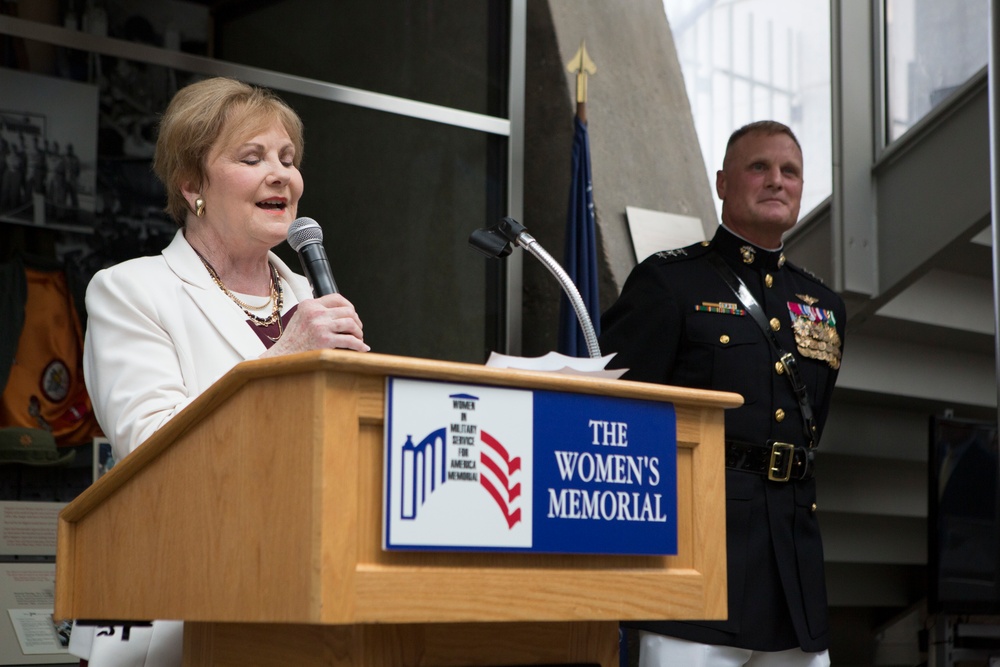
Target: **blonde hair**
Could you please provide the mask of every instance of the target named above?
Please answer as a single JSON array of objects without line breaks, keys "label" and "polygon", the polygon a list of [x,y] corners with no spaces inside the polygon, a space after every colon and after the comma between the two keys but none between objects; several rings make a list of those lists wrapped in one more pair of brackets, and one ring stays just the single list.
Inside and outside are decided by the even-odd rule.
[{"label": "blonde hair", "polygon": [[282,125],[292,141],[295,151],[293,162],[297,169],[301,164],[304,146],[302,121],[293,109],[270,91],[224,77],[215,77],[189,85],[176,92],[161,119],[152,168],[167,190],[166,211],[182,228],[191,209],[181,190],[186,183],[195,189],[201,189],[207,181],[206,160],[214,147],[231,145],[256,133],[276,121]]}]

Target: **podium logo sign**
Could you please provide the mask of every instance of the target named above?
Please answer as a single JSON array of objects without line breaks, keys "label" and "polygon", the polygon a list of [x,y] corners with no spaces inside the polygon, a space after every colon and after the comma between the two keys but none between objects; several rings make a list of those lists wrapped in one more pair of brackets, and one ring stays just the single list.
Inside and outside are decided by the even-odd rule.
[{"label": "podium logo sign", "polygon": [[387,379],[383,548],[400,550],[527,551],[551,553],[634,554],[676,554],[676,418],[672,404],[566,393],[392,378]]},{"label": "podium logo sign", "polygon": [[387,397],[386,503],[386,543],[389,548],[530,548],[532,543],[532,499],[530,492],[532,469],[532,394],[526,391],[390,378]]}]

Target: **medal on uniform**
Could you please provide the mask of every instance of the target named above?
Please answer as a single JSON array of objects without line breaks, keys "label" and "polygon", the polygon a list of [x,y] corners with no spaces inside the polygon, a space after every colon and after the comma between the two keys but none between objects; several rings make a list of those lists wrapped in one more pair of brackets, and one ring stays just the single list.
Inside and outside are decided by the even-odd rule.
[{"label": "medal on uniform", "polygon": [[694,306],[695,312],[707,312],[743,316],[747,313],[735,303],[719,302],[702,302],[702,304]]},{"label": "medal on uniform", "polygon": [[841,340],[837,331],[835,317],[833,311],[793,302],[787,302],[798,352],[804,356],[826,362],[831,368],[839,369],[841,360]]}]

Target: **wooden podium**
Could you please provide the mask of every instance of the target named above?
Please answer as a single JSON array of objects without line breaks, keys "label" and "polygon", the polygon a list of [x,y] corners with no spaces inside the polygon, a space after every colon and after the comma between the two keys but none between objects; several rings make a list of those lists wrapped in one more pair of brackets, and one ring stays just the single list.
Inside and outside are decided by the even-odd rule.
[{"label": "wooden podium", "polygon": [[[241,363],[63,510],[59,517],[55,617],[114,620],[184,619],[186,665],[405,665],[618,664],[618,620],[726,618],[723,409],[741,404],[739,395],[346,351],[325,351]],[[385,390],[389,376],[673,402],[677,414],[678,554],[670,557],[383,551],[381,547]]]}]

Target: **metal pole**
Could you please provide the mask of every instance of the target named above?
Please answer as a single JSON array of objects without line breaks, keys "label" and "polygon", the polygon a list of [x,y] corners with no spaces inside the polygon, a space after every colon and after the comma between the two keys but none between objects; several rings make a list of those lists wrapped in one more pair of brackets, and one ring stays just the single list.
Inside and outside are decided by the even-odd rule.
[{"label": "metal pole", "polygon": [[[1000,0],[990,0],[989,21],[988,97],[989,117],[989,131],[991,227],[993,262],[994,335],[995,372],[997,383],[997,423],[1000,424],[1000,220],[998,220],[998,211],[1000,203],[1000,169],[998,169],[998,138],[1000,134],[1000,106],[997,76],[1000,75],[1000,19]],[[993,557],[1000,560],[1000,545]],[[1000,504],[1000,485],[996,491],[998,504]]]},{"label": "metal pole", "polygon": [[[503,214],[523,220],[524,179],[525,100],[526,94],[527,0],[511,0],[511,22],[510,67],[508,92],[509,114],[508,177],[508,209]],[[520,355],[522,350],[523,326],[523,261],[521,253],[516,253],[507,260],[505,331],[506,348],[504,352],[513,355]]]},{"label": "metal pole", "polygon": [[993,258],[993,286],[995,345],[995,373],[997,380],[998,423],[1000,423],[1000,221],[997,216],[1000,209],[1000,170],[998,164],[998,140],[1000,105],[998,101],[998,84],[997,80],[1000,64],[1000,0],[990,0],[989,21],[988,93],[989,111],[989,131],[991,227]]}]

